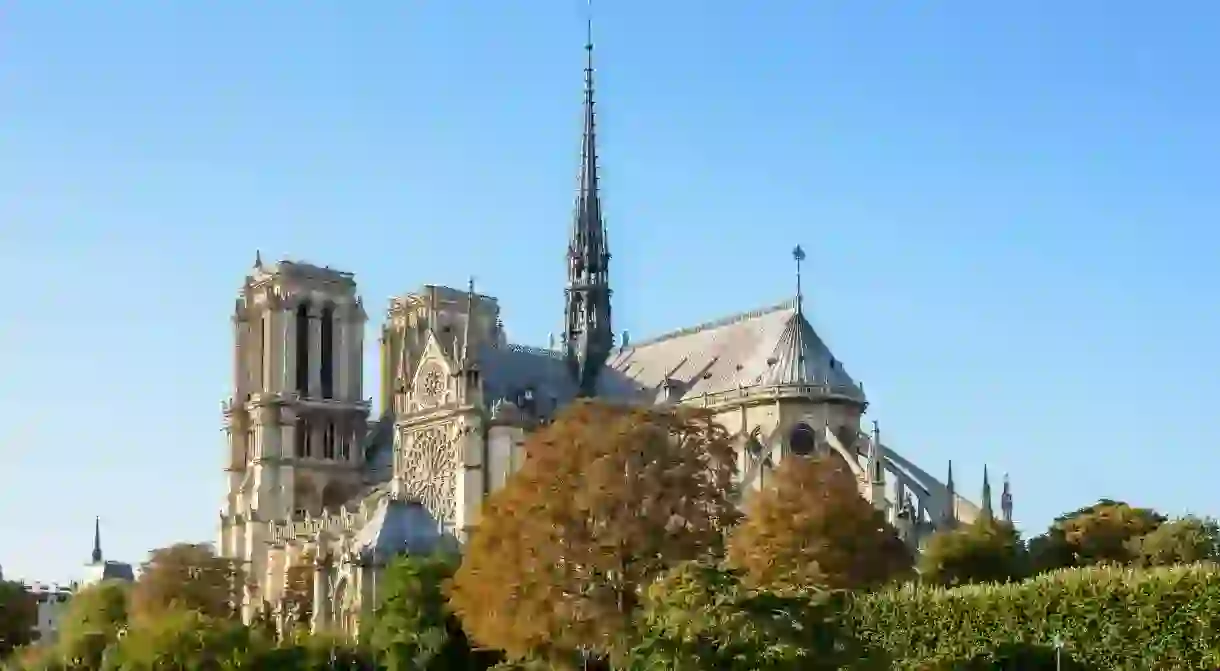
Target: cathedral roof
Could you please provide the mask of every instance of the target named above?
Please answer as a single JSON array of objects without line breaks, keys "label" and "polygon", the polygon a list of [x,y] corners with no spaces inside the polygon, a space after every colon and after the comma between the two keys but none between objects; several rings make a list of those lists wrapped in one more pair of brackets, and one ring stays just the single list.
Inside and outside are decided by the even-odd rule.
[{"label": "cathedral roof", "polygon": [[416,502],[403,500],[390,496],[383,496],[372,516],[362,527],[354,540],[353,552],[366,561],[378,563],[401,554],[431,554],[441,547],[443,541],[437,522],[424,506]]},{"label": "cathedral roof", "polygon": [[798,309],[796,301],[787,302],[670,333],[617,351],[608,365],[621,376],[630,379],[637,388],[657,390],[668,383],[677,387],[679,398],[684,399],[735,389],[739,386],[804,384],[829,385],[836,392],[863,400],[862,392]]}]

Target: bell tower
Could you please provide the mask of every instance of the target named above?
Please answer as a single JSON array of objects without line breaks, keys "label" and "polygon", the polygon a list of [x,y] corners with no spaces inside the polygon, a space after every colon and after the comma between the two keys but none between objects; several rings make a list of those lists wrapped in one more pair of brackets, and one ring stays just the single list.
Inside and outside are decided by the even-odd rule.
[{"label": "bell tower", "polygon": [[296,519],[338,508],[361,488],[362,455],[358,447],[368,426],[369,402],[362,398],[362,361],[364,324],[367,319],[352,274],[300,262],[284,261],[266,267],[259,256],[239,292],[233,313],[234,343],[233,395],[223,403],[224,427],[228,444],[226,463],[228,493],[221,513],[220,554],[246,560],[252,576],[265,569],[265,545],[268,523]]}]

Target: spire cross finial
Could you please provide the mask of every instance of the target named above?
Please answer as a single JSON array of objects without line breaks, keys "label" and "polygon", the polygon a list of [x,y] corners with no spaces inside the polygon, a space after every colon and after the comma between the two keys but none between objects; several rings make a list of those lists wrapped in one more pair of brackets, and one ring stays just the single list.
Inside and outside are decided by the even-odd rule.
[{"label": "spire cross finial", "polygon": [[801,265],[807,256],[799,244],[792,251],[792,256],[796,264],[796,291],[797,307],[798,311],[802,310],[803,298],[801,280],[802,280]]}]

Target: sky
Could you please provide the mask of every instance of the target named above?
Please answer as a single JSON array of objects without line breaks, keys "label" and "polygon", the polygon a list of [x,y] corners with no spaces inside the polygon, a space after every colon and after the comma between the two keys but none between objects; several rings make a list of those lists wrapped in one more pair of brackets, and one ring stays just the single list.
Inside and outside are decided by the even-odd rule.
[{"label": "sky", "polygon": [[[805,300],[813,324],[868,394],[888,443],[934,474],[953,462],[959,490],[976,497],[984,466],[1012,478],[1017,523],[1028,535],[1042,531],[1054,516],[1108,496],[1175,514],[1218,514],[1220,317],[1220,195],[1215,175],[1220,143],[1219,4],[1096,0],[1006,3],[617,0],[594,7],[603,193],[613,261],[615,328],[639,337],[782,301],[794,293],[793,245],[806,249]],[[304,260],[354,272],[369,313],[365,395],[375,395],[375,336],[390,297],[430,282],[464,287],[468,277],[500,301],[511,340],[540,346],[561,326],[565,247],[578,164],[585,8],[583,0],[432,0],[296,3],[13,0],[0,9],[0,264],[9,279],[0,321],[0,561],[7,577],[59,582],[82,576],[99,515],[107,558],[139,562],[155,546],[215,540],[224,488],[220,401],[230,393],[232,302],[255,257]]]}]

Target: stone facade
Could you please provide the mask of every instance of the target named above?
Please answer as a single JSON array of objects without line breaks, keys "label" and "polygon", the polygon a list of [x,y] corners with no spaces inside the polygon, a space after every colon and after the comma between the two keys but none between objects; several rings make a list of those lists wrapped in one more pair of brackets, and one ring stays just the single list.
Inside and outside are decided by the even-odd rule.
[{"label": "stone facade", "polygon": [[[313,574],[312,625],[357,631],[360,618],[377,600],[377,585],[387,561],[400,554],[458,547],[477,524],[481,503],[521,466],[525,436],[578,396],[595,396],[627,403],[695,406],[707,409],[737,438],[740,486],[745,496],[764,487],[781,460],[818,453],[839,455],[858,478],[861,494],[889,517],[908,541],[917,545],[929,531],[986,514],[956,493],[951,476],[943,484],[884,444],[878,433],[859,430],[868,404],[864,392],[813,329],[803,311],[799,289],[792,300],[634,343],[610,330],[609,258],[598,190],[590,61],[586,68],[585,120],[580,185],[568,252],[564,343],[539,349],[508,342],[496,299],[474,291],[429,285],[391,300],[381,329],[379,417],[370,419],[371,402],[362,398],[361,357],[366,316],[352,274],[298,262],[256,263],[239,293],[234,312],[234,395],[223,404],[228,447],[228,493],[220,518],[220,553],[243,560],[256,585],[245,595],[244,616],[268,607],[281,622],[295,615],[285,607],[293,567]],[[1003,509],[1010,516],[1011,499],[1006,485]]]}]

